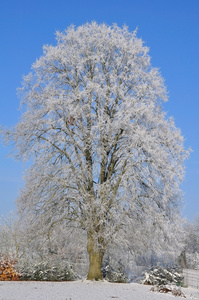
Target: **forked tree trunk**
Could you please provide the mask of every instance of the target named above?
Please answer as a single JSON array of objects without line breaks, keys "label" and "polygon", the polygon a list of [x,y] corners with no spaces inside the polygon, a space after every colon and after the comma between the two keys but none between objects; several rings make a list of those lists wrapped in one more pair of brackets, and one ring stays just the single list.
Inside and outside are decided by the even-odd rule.
[{"label": "forked tree trunk", "polygon": [[88,280],[101,280],[103,279],[102,274],[102,269],[101,271],[103,256],[104,254],[102,250],[97,247],[96,244],[95,240],[92,236],[88,234],[87,249],[89,257],[89,269],[87,277]]}]

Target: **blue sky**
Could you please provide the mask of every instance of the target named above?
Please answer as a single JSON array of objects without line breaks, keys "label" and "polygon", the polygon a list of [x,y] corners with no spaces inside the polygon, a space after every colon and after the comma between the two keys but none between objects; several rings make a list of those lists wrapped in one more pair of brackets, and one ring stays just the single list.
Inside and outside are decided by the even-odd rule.
[{"label": "blue sky", "polygon": [[[122,0],[103,0],[99,1],[91,0],[38,0],[0,0],[0,26],[1,30],[0,41],[0,124],[9,127],[14,126],[20,118],[19,103],[16,93],[16,88],[21,86],[22,76],[28,73],[33,62],[42,55],[42,45],[47,44],[55,44],[55,30],[62,31],[71,24],[80,25],[94,20],[100,23],[104,22],[109,25],[116,23],[120,26],[126,24],[131,32],[138,26],[138,37],[142,38],[150,49],[150,55],[152,59],[152,65],[159,68],[169,92],[169,100],[164,107],[169,116],[173,116],[177,127],[180,128],[185,139],[185,148],[191,147],[193,151],[190,158],[186,163],[186,176],[182,188],[185,200],[183,214],[191,221],[199,211],[199,120],[198,116],[199,110],[199,0]],[[25,167],[22,162],[17,162],[5,156],[9,153],[9,148],[0,144],[0,215],[6,215],[11,211],[15,211],[15,200],[19,191],[23,186],[23,174]]]}]

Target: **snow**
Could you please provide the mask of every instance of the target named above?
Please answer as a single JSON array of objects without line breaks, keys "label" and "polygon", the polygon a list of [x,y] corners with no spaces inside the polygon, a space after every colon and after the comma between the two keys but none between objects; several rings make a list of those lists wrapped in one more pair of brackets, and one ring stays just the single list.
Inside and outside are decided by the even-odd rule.
[{"label": "snow", "polygon": [[[99,282],[85,281],[63,282],[45,282],[25,281],[21,282],[0,282],[0,300],[41,300],[55,300],[104,300],[108,299],[135,300],[162,300],[177,299],[170,294],[163,294],[155,292],[150,292],[151,286],[142,285],[133,283],[125,284],[113,283],[109,283],[105,281]],[[183,292],[186,296],[186,300],[195,299],[199,299],[199,290],[191,288],[182,288]],[[185,298],[177,297],[179,300]]]}]

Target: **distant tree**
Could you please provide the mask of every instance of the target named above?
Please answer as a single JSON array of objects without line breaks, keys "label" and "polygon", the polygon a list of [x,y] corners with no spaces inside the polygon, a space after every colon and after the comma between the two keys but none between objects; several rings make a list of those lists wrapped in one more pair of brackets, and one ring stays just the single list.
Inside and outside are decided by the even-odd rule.
[{"label": "distant tree", "polygon": [[157,226],[160,219],[163,231],[168,232],[168,227],[177,214],[180,195],[179,185],[184,175],[183,163],[188,154],[184,149],[181,133],[176,128],[172,119],[167,119],[160,104],[167,99],[164,83],[157,69],[151,67],[148,48],[144,46],[142,40],[136,37],[136,31],[130,33],[126,27],[120,28],[115,24],[111,27],[93,22],[76,28],[71,26],[63,33],[57,32],[57,46],[44,46],[44,55],[33,64],[32,71],[23,81],[23,86],[20,90],[22,100],[21,104],[24,111],[21,120],[13,130],[4,130],[4,136],[9,141],[13,141],[17,159],[31,160],[32,164],[26,174],[26,184],[18,200],[19,209],[25,213],[33,212],[35,225],[40,218],[48,230],[60,222],[81,228],[87,232],[87,248],[89,259],[88,279],[102,279],[101,268],[103,257],[108,247],[116,238],[125,240],[125,230],[137,221],[146,220]]},{"label": "distant tree", "polygon": [[17,219],[15,214],[10,214],[10,216],[6,218],[2,217],[0,220],[0,253],[4,254],[6,256],[11,256],[15,258],[18,258],[22,253],[22,249],[23,240],[24,236],[21,233],[21,228],[20,223]]},{"label": "distant tree", "polygon": [[197,215],[192,222],[187,222],[184,227],[185,238],[184,239],[184,248],[179,258],[183,267],[192,268],[199,268],[199,215]]},{"label": "distant tree", "polygon": [[185,241],[186,245],[186,251],[190,253],[195,253],[195,252],[199,253],[199,214],[198,217],[197,215],[193,221],[194,222],[187,222],[185,227],[186,237]]}]

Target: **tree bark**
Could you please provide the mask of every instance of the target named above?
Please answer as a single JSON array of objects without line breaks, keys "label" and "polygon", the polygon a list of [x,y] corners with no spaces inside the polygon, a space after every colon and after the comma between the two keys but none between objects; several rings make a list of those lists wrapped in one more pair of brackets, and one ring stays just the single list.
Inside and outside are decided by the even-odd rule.
[{"label": "tree bark", "polygon": [[103,251],[96,245],[96,242],[94,238],[93,238],[91,234],[88,234],[87,249],[89,257],[89,269],[87,277],[87,280],[101,280],[103,279],[102,274],[102,269],[101,271],[103,257],[104,255]]}]

